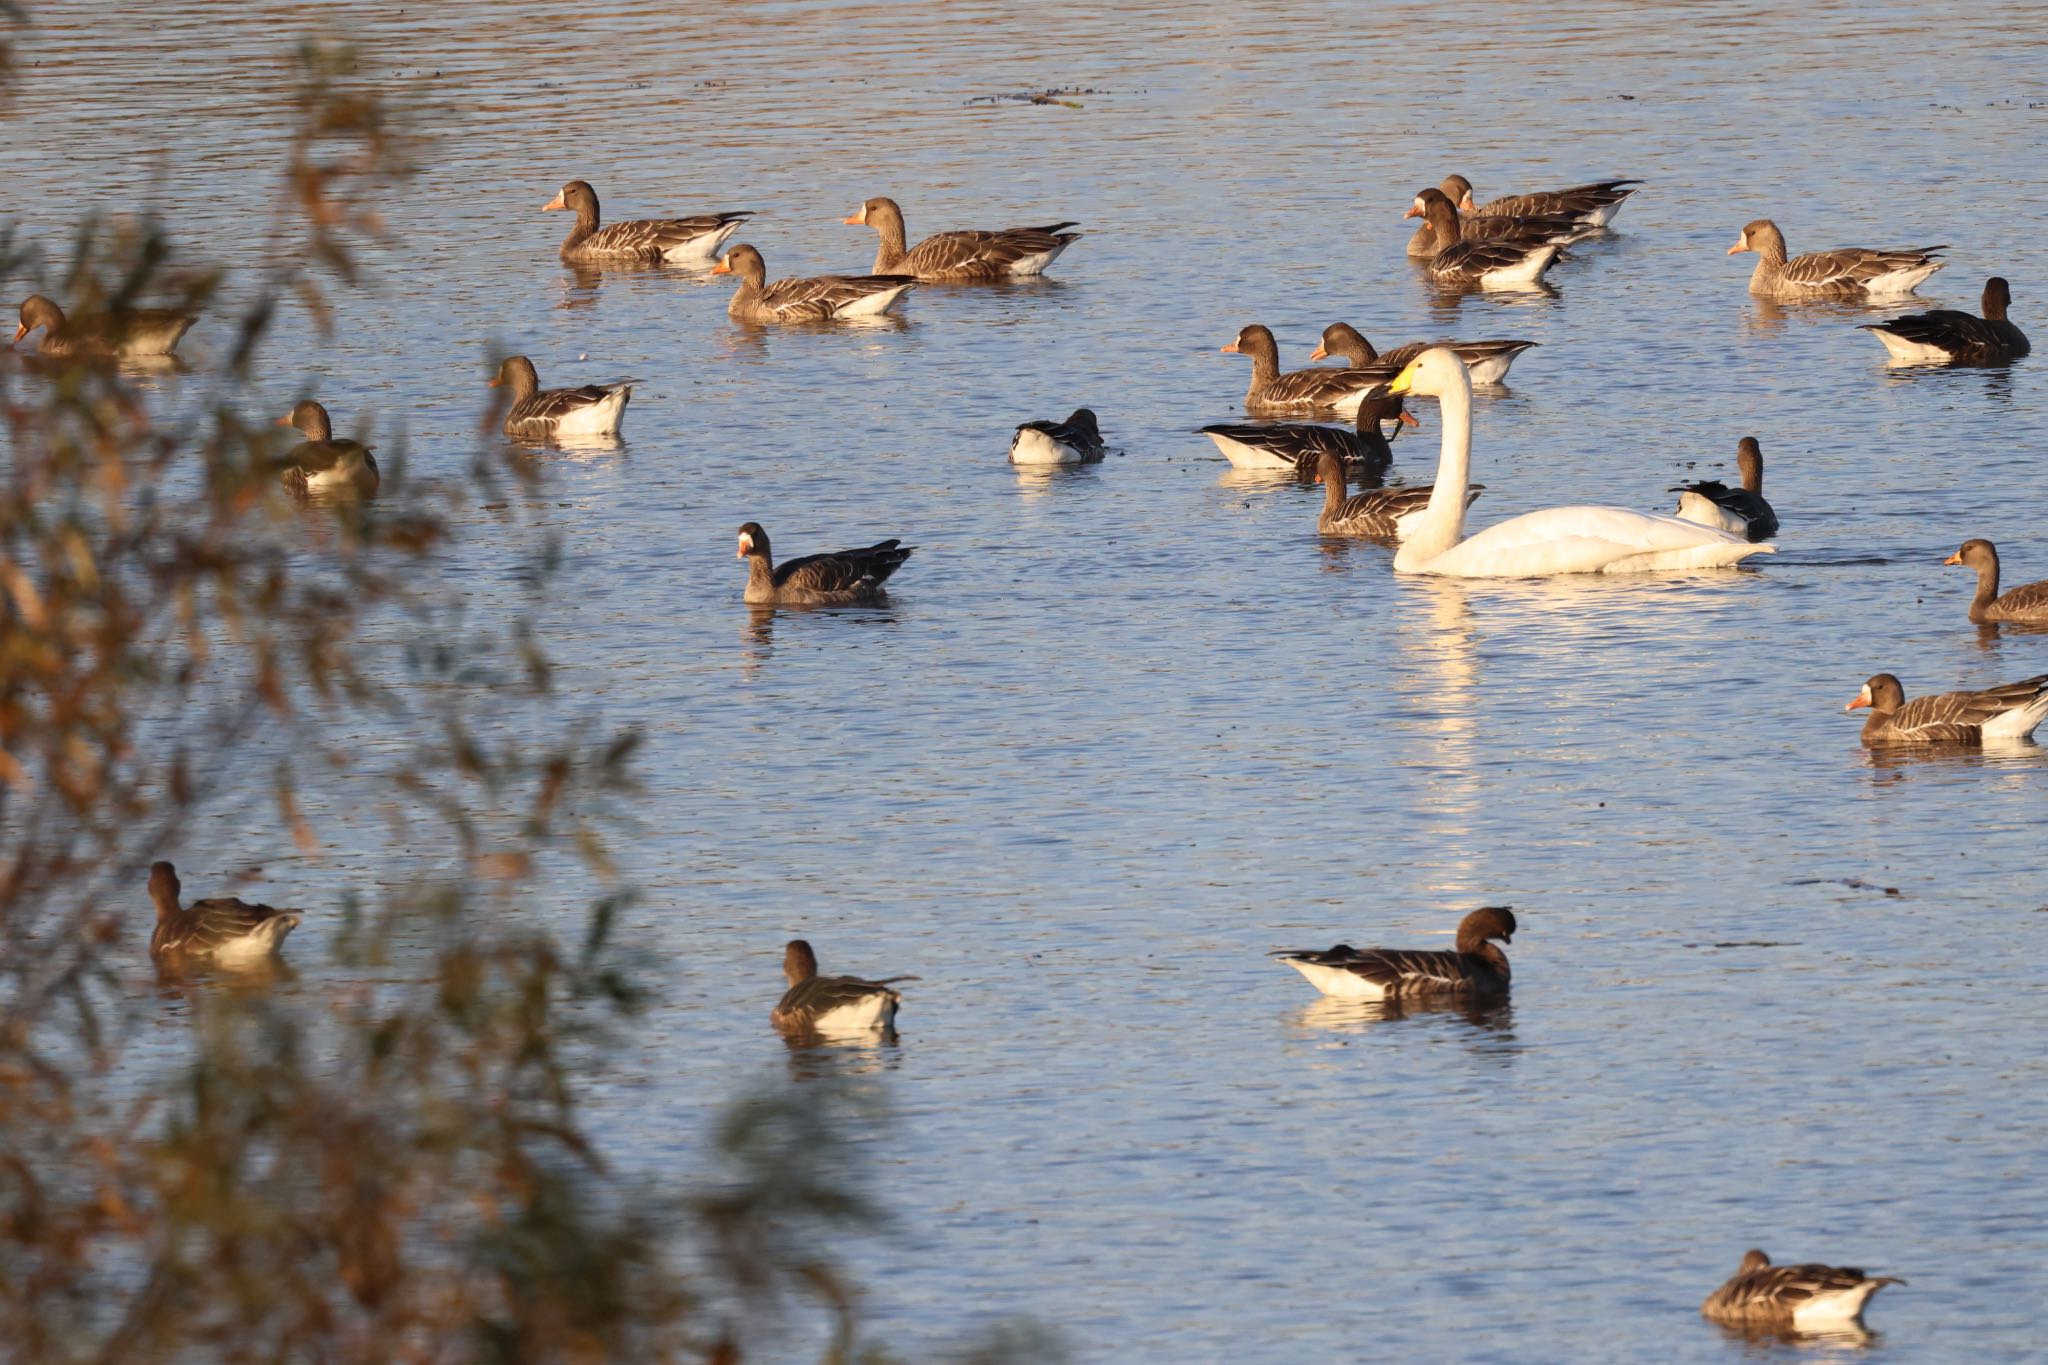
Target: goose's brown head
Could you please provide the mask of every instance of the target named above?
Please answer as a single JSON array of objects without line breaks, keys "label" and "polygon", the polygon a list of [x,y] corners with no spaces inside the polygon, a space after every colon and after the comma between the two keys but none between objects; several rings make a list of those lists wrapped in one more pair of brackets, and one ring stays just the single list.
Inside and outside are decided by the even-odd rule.
[{"label": "goose's brown head", "polygon": [[1905,702],[1901,682],[1893,675],[1884,673],[1875,675],[1868,680],[1857,696],[1845,705],[1844,711],[1867,708],[1877,713],[1888,713],[1896,710]]},{"label": "goose's brown head", "polygon": [[1997,554],[1993,542],[1979,538],[1974,538],[1963,543],[1958,550],[1944,561],[1945,565],[1963,565],[1975,569],[1996,568],[1998,564]]},{"label": "goose's brown head", "polygon": [[788,983],[793,986],[818,976],[818,964],[812,947],[806,940],[791,940],[786,946],[784,960],[784,971]]},{"label": "goose's brown head", "polygon": [[181,883],[171,862],[159,860],[152,865],[148,885],[149,892],[156,907],[159,918],[178,911]]},{"label": "goose's brown head", "polygon": [[331,420],[323,405],[314,400],[304,400],[295,405],[290,413],[278,419],[277,425],[295,428],[309,441],[327,441],[331,439]]},{"label": "goose's brown head", "polygon": [[736,558],[765,557],[771,552],[767,533],[758,523],[750,522],[740,527],[737,534],[737,545]]},{"label": "goose's brown head", "polygon": [[541,211],[572,211],[582,215],[587,208],[589,215],[595,216],[599,210],[599,201],[594,189],[586,182],[579,180],[568,181],[543,207]]},{"label": "goose's brown head", "polygon": [[53,300],[41,295],[31,295],[19,306],[19,325],[12,340],[17,343],[39,328],[48,328],[46,335],[54,334],[62,329],[64,318],[62,310]]}]

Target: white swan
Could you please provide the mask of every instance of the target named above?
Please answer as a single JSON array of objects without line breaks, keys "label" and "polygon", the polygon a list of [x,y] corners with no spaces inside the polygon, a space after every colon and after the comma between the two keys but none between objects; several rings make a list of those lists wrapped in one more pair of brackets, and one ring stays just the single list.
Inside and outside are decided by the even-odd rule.
[{"label": "white swan", "polygon": [[1433,347],[1409,363],[1388,386],[1388,393],[1437,397],[1442,413],[1442,452],[1431,501],[1422,515],[1404,520],[1405,537],[1394,558],[1395,571],[1465,577],[1525,577],[1573,573],[1690,570],[1730,565],[1753,553],[1775,551],[1775,547],[1678,518],[1606,506],[1568,506],[1527,513],[1485,529],[1468,539],[1464,537],[1465,491],[1470,470],[1472,386],[1466,367],[1451,350]]}]

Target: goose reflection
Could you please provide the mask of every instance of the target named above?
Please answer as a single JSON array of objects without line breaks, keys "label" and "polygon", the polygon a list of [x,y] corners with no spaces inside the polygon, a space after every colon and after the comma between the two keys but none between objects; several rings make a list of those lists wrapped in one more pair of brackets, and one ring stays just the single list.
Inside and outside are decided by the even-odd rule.
[{"label": "goose reflection", "polygon": [[1513,1039],[1513,1003],[1509,996],[1483,998],[1450,996],[1407,999],[1356,1000],[1325,996],[1293,1012],[1293,1018],[1304,1031],[1364,1036],[1380,1025],[1435,1016],[1457,1016],[1474,1028],[1501,1040]]},{"label": "goose reflection", "polygon": [[786,1049],[788,1072],[793,1083],[828,1084],[854,1077],[875,1075],[898,1070],[903,1062],[899,1034],[892,1026],[864,1037],[830,1036],[811,1030],[778,1030]]},{"label": "goose reflection", "polygon": [[1827,1330],[1802,1330],[1755,1325],[1716,1324],[1721,1334],[1731,1345],[1740,1344],[1760,1353],[1776,1353],[1778,1348],[1793,1347],[1813,1355],[1842,1354],[1871,1349],[1882,1341],[1881,1334],[1859,1325],[1848,1325]]},{"label": "goose reflection", "polygon": [[1048,496],[1057,488],[1079,480],[1093,481],[1097,478],[1100,462],[1082,464],[1012,464],[1019,491],[1026,499],[1036,499]]}]

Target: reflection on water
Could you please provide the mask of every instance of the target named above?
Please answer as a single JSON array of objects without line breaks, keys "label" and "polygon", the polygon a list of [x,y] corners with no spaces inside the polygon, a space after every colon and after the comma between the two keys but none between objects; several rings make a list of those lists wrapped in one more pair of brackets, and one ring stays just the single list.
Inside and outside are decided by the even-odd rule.
[{"label": "reflection on water", "polygon": [[1500,1041],[1513,1041],[1513,1006],[1506,997],[1480,1000],[1458,997],[1431,998],[1418,1000],[1347,1000],[1324,996],[1294,1013],[1300,1029],[1321,1033],[1363,1035],[1381,1025],[1412,1020],[1455,1017]]},{"label": "reflection on water", "polygon": [[1825,1331],[1809,1331],[1753,1325],[1715,1324],[1716,1329],[1730,1344],[1744,1348],[1743,1354],[1751,1356],[1794,1356],[1802,1360],[1826,1359],[1831,1356],[1851,1356],[1880,1345],[1881,1335],[1864,1327],[1849,1325]]}]

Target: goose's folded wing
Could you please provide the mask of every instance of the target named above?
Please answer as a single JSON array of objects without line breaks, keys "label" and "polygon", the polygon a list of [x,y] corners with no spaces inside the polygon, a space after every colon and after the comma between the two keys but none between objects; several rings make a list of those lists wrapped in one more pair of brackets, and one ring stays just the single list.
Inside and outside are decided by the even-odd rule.
[{"label": "goose's folded wing", "polygon": [[778,588],[796,588],[819,592],[842,592],[870,583],[879,584],[893,574],[911,554],[911,547],[902,547],[899,540],[891,539],[863,549],[853,549],[796,558],[777,566],[774,573],[774,581]]},{"label": "goose's folded wing", "polygon": [[2001,718],[2024,713],[2048,703],[2048,675],[2042,675],[1991,689],[1945,693],[1910,699],[1893,714],[1888,728],[1926,739],[1970,739],[1997,729]]},{"label": "goose's folded wing", "polygon": [[555,422],[584,409],[605,402],[625,385],[604,386],[587,385],[574,388],[565,388],[541,391],[516,406],[510,414],[510,420],[520,423],[533,422]]},{"label": "goose's folded wing", "polygon": [[2048,580],[2014,587],[2001,594],[1996,600],[1997,606],[2006,611],[2048,615]]},{"label": "goose's folded wing", "polygon": [[1432,263],[1435,273],[1462,273],[1478,275],[1519,265],[1538,251],[1555,250],[1552,245],[1540,240],[1521,238],[1463,240],[1437,255]]},{"label": "goose's folded wing", "polygon": [[1643,181],[1631,179],[1620,179],[1586,184],[1565,189],[1508,196],[1494,200],[1476,210],[1476,215],[1486,217],[1503,216],[1561,215],[1580,218],[1617,203],[1633,194]]},{"label": "goose's folded wing", "polygon": [[1201,429],[1201,433],[1216,436],[1294,463],[1305,472],[1312,472],[1322,453],[1332,453],[1352,464],[1365,458],[1355,432],[1347,429],[1308,423],[1264,424],[1212,424]]},{"label": "goose's folded wing", "polygon": [[200,900],[188,907],[179,924],[179,932],[174,936],[166,936],[159,947],[166,952],[177,951],[202,955],[214,952],[224,945],[247,937],[266,924],[281,917],[297,922],[297,913],[264,905],[247,903],[234,898]]},{"label": "goose's folded wing", "polygon": [[908,287],[916,283],[915,276],[903,275],[828,276],[791,278],[773,282],[762,289],[762,300],[784,318],[795,320],[818,320],[835,316],[838,312],[871,296]]},{"label": "goose's folded wing", "polygon": [[1390,381],[1398,374],[1398,370],[1386,364],[1376,364],[1370,367],[1314,368],[1278,375],[1261,394],[1262,401],[1277,403],[1307,403],[1326,406],[1333,405],[1350,396]]},{"label": "goose's folded wing", "polygon": [[1954,352],[2005,350],[2006,340],[1990,322],[1965,312],[1950,310],[1935,310],[1925,313],[1905,315],[1879,323],[1862,324],[1862,329],[1892,334],[1918,345],[1938,348]]},{"label": "goose's folded wing", "polygon": [[1071,221],[1039,227],[1023,227],[992,231],[969,230],[941,233],[923,241],[904,257],[905,272],[920,275],[1007,275],[1019,261],[1055,252],[1080,235],[1060,231],[1074,225]]},{"label": "goose's folded wing", "polygon": [[817,976],[797,984],[785,992],[774,1013],[777,1018],[798,1021],[818,1019],[838,1009],[857,1004],[878,995],[893,996],[898,995],[885,984],[840,976]]},{"label": "goose's folded wing", "polygon": [[1790,259],[1781,270],[1781,278],[1790,283],[1809,288],[1859,287],[1883,276],[1928,263],[1930,254],[1943,248],[1937,246],[1924,248],[1878,249],[1850,247],[1810,253]]},{"label": "goose's folded wing", "polygon": [[578,245],[581,250],[603,253],[660,255],[753,217],[753,211],[734,211],[671,219],[625,221],[604,226]]}]

